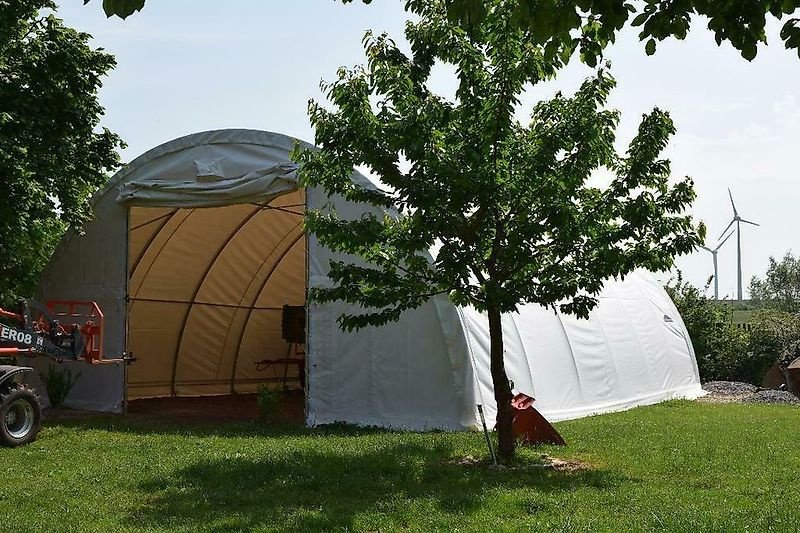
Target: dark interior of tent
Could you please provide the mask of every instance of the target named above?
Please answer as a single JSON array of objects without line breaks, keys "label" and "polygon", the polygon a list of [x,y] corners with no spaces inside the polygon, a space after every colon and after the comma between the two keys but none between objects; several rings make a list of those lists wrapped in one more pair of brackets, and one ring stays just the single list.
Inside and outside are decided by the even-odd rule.
[{"label": "dark interior of tent", "polygon": [[130,207],[128,223],[128,274],[127,345],[138,361],[128,369],[127,398],[190,397],[252,393],[265,384],[276,390],[302,390],[305,376],[305,310],[307,271],[306,239],[303,224],[305,197],[302,189],[261,204],[239,204],[207,208]]}]

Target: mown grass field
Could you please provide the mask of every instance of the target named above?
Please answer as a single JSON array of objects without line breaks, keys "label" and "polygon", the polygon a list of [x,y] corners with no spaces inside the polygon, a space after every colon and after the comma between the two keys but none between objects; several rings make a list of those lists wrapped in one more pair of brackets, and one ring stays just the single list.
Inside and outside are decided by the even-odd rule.
[{"label": "mown grass field", "polygon": [[253,423],[213,427],[131,419],[105,418],[48,424],[35,444],[20,449],[0,449],[0,529],[4,531],[193,531],[347,530],[351,531],[430,530],[627,531],[797,531],[800,527],[800,408],[787,406],[731,405],[672,402],[621,413],[557,424],[569,447],[522,451],[521,464],[535,464],[542,453],[589,462],[593,468],[575,472],[524,468],[500,470],[454,464],[460,457],[486,455],[482,434],[456,433],[417,434],[343,428],[312,430],[289,426],[263,427]]}]

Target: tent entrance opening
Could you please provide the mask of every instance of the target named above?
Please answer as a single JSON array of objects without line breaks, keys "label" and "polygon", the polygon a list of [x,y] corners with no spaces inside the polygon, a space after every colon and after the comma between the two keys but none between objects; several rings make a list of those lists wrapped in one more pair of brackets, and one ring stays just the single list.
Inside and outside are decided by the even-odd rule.
[{"label": "tent entrance opening", "polygon": [[303,226],[305,199],[303,191],[294,191],[263,204],[242,204],[205,208],[130,207],[128,224],[128,266],[127,345],[138,361],[129,368],[128,399],[167,396],[196,396],[255,392],[262,383],[274,383],[276,388],[299,388],[302,364],[256,364],[262,362],[303,356],[303,350],[286,342],[282,335],[283,306],[304,306],[306,293],[306,242]]}]

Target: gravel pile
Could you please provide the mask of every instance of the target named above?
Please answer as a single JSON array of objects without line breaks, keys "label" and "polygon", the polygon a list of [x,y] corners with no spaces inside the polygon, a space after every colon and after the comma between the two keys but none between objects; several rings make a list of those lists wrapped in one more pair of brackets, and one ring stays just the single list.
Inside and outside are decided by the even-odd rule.
[{"label": "gravel pile", "polygon": [[774,390],[770,389],[763,389],[754,393],[741,401],[748,403],[775,404],[800,404],[800,398],[787,391]]},{"label": "gravel pile", "polygon": [[748,383],[728,381],[713,381],[702,384],[703,389],[711,393],[730,395],[751,394],[759,390],[759,387]]},{"label": "gravel pile", "polygon": [[800,405],[800,398],[787,391],[783,391],[770,389],[764,389],[748,383],[725,381],[714,381],[703,384],[703,389],[711,393],[700,399],[703,401],[725,403],[735,402],[740,403],[777,404],[785,404]]}]

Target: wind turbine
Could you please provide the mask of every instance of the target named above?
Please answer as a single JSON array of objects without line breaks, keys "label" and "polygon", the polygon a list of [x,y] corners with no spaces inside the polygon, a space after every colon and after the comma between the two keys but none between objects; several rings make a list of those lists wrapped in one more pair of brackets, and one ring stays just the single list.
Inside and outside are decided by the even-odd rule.
[{"label": "wind turbine", "polygon": [[718,288],[719,290],[718,260],[718,251],[733,234],[731,231],[724,239],[717,244],[717,246],[712,249],[703,245],[699,246],[712,254],[713,261],[714,275],[714,296],[715,300],[719,300],[719,295]]},{"label": "wind turbine", "polygon": [[759,226],[757,223],[743,219],[739,215],[734,203],[730,189],[728,189],[731,204],[734,216],[730,223],[722,233],[720,238],[736,223],[737,245],[737,297],[738,301],[741,301],[743,296],[742,289],[742,273],[741,250],[741,239],[740,224],[743,223]]}]

